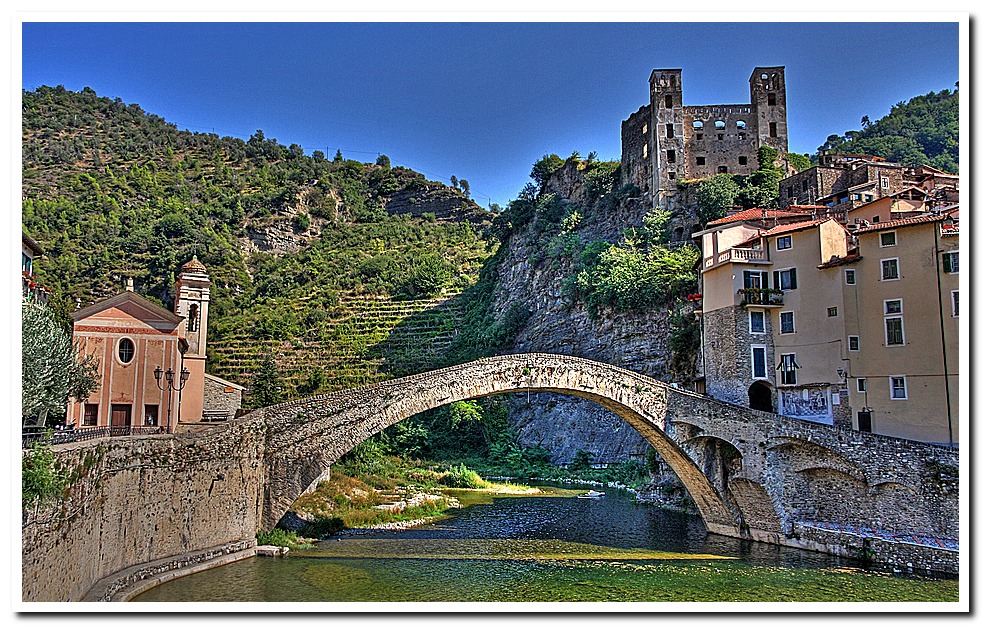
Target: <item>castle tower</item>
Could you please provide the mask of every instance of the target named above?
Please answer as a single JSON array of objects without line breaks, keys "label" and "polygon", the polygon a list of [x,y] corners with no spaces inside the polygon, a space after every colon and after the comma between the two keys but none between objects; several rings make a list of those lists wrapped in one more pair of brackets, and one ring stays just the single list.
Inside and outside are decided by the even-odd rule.
[{"label": "castle tower", "polygon": [[176,280],[174,312],[186,320],[186,338],[188,345],[187,350],[183,357],[183,366],[191,372],[182,394],[181,422],[200,421],[203,408],[204,380],[206,356],[209,300],[210,301],[210,280],[204,265],[195,256],[183,265]]},{"label": "castle tower", "polygon": [[670,204],[677,186],[677,181],[685,176],[685,151],[681,69],[654,69],[649,79],[651,111],[652,179],[653,202],[654,206]]},{"label": "castle tower", "polygon": [[756,137],[758,146],[766,146],[776,149],[781,157],[788,152],[788,134],[785,77],[785,67],[756,67],[753,72],[750,81],[751,108],[756,121]]}]

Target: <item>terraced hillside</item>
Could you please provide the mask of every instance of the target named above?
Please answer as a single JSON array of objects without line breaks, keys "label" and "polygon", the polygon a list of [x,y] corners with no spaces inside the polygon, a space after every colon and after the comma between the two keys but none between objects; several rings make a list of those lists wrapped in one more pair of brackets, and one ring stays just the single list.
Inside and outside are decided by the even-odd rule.
[{"label": "terraced hillside", "polygon": [[[461,319],[461,304],[455,291],[433,298],[403,300],[366,296],[342,297],[337,305],[327,310],[327,319],[289,339],[254,339],[248,331],[239,331],[225,337],[213,347],[209,356],[209,368],[216,375],[232,380],[248,381],[266,354],[273,354],[285,388],[299,395],[333,391],[373,383],[397,376],[432,368],[445,359]],[[299,298],[291,304],[298,314],[304,314],[307,307],[320,305],[315,300]]]}]

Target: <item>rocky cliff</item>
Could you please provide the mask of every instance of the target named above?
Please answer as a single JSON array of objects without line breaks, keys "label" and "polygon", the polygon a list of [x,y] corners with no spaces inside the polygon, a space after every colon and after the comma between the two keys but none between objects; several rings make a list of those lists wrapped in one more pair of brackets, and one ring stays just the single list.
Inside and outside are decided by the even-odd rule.
[{"label": "rocky cliff", "polygon": [[[530,314],[511,351],[515,353],[542,352],[573,355],[605,362],[670,382],[668,337],[670,332],[667,307],[638,312],[618,312],[602,307],[591,313],[586,303],[572,294],[568,284],[578,269],[578,253],[552,255],[547,251],[554,233],[540,231],[533,224],[510,235],[499,267],[494,302],[496,317],[516,306],[524,306]],[[598,405],[582,399],[547,393],[510,398],[510,420],[524,445],[540,445],[549,450],[552,463],[569,464],[580,449],[590,453],[595,464],[644,459],[648,445],[637,432],[612,413]],[[554,193],[566,203],[566,214],[577,212],[584,216],[576,232],[581,247],[595,241],[620,242],[627,228],[641,228],[649,209],[636,198],[614,199],[611,193],[590,199],[582,167],[573,162],[559,169],[542,185],[542,193]],[[690,209],[673,214],[669,227],[673,239],[684,241],[689,237],[696,220]]]}]

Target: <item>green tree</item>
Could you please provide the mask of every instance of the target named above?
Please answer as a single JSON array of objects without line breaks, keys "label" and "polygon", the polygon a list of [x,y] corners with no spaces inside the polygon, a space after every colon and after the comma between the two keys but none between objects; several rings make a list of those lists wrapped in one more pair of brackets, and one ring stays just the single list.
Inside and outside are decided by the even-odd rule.
[{"label": "green tree", "polygon": [[736,204],[740,188],[733,175],[729,174],[719,174],[700,181],[696,192],[697,212],[700,225],[704,226],[708,223],[725,216],[728,209]]},{"label": "green tree", "polygon": [[530,176],[541,191],[550,176],[563,167],[565,161],[556,154],[550,154],[544,156],[533,165]]},{"label": "green tree", "polygon": [[249,393],[250,405],[255,408],[273,405],[281,402],[281,380],[277,365],[272,355],[267,354],[259,364],[253,375],[251,388]]},{"label": "green tree", "polygon": [[391,159],[386,155],[382,154],[377,157],[376,164],[382,167],[387,170],[391,168]]},{"label": "green tree", "polygon": [[402,287],[405,294],[412,296],[427,296],[436,294],[449,283],[453,275],[453,267],[440,255],[430,253],[421,255],[414,264]]},{"label": "green tree", "polygon": [[469,182],[464,179],[460,179],[459,182],[460,188],[465,197],[470,197],[470,189]]},{"label": "green tree", "polygon": [[82,402],[99,387],[98,361],[93,354],[80,355],[82,351],[78,342],[73,342],[71,335],[57,322],[48,308],[34,305],[22,305],[22,416],[24,425],[44,426],[49,423],[63,423],[69,396]]},{"label": "green tree", "polygon": [[338,163],[343,162],[343,157],[340,149],[338,149],[334,157],[333,162]]}]

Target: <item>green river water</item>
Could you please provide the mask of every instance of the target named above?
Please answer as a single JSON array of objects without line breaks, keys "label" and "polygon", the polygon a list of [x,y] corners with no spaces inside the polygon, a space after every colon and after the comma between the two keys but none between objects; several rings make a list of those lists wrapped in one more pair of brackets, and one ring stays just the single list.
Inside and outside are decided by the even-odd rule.
[{"label": "green river water", "polygon": [[398,532],[348,533],[283,558],[253,558],[164,583],[136,597],[134,601],[411,602],[574,602],[949,602],[958,600],[958,580],[897,575],[865,569],[852,562],[820,554],[708,535],[698,517],[638,504],[628,494],[611,491],[601,500],[575,499],[570,492],[553,489],[545,496],[496,496],[463,494],[465,506],[444,520]]}]

